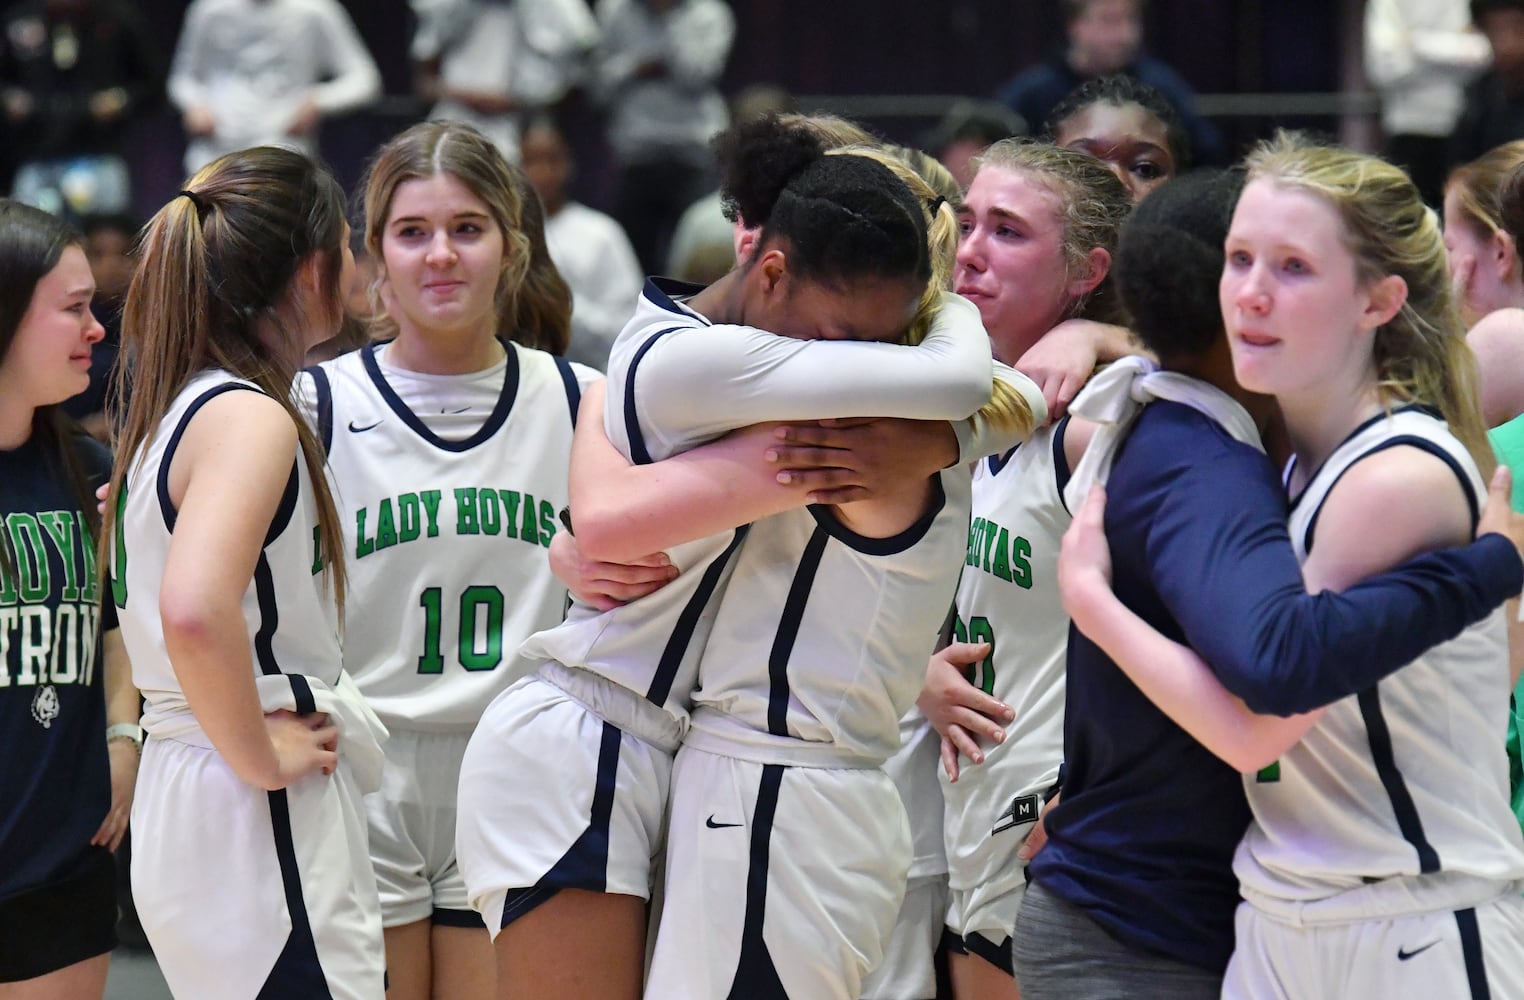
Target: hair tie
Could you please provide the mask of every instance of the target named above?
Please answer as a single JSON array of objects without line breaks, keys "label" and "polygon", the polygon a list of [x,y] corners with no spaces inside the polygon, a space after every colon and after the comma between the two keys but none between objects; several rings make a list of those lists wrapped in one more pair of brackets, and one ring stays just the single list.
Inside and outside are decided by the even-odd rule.
[{"label": "hair tie", "polygon": [[938,196],[929,204],[929,213],[932,217],[936,216],[942,206],[946,203],[946,199],[942,196]]},{"label": "hair tie", "polygon": [[180,190],[177,195],[188,198],[192,203],[195,208],[197,215],[199,221],[204,223],[208,208],[207,202],[195,192],[188,190]]}]

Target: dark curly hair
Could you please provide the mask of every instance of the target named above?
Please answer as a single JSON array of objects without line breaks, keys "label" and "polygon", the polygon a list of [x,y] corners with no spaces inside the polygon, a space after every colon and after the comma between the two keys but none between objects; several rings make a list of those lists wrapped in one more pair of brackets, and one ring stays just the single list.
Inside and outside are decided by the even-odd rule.
[{"label": "dark curly hair", "polygon": [[836,287],[858,277],[904,278],[924,282],[931,278],[926,209],[888,167],[865,156],[827,154],[819,134],[805,126],[770,116],[729,129],[713,143],[721,170],[721,196],[727,217],[761,225],[758,246],[782,239],[790,244],[790,267],[799,277]]},{"label": "dark curly hair", "polygon": [[1103,104],[1120,107],[1130,104],[1137,104],[1158,120],[1165,128],[1167,143],[1178,173],[1188,169],[1192,160],[1189,136],[1176,109],[1153,87],[1127,75],[1118,74],[1091,79],[1074,89],[1053,109],[1045,126],[1045,138],[1052,142],[1064,123],[1081,111],[1094,105]]},{"label": "dark curly hair", "polygon": [[1217,288],[1224,264],[1224,243],[1244,179],[1240,172],[1202,169],[1171,179],[1140,202],[1123,226],[1111,272],[1111,276],[1134,333],[1166,364],[1175,359],[1199,357],[1225,334]]}]

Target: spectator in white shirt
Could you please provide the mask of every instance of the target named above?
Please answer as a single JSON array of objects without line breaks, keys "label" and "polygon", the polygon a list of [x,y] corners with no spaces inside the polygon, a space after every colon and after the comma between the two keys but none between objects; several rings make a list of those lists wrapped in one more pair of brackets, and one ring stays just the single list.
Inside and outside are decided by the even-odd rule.
[{"label": "spectator in white shirt", "polygon": [[660,269],[673,228],[681,212],[710,189],[711,155],[708,140],[727,125],[727,110],[716,84],[728,58],[735,31],[734,14],[722,0],[599,0],[596,11],[603,38],[597,59],[596,90],[610,108],[608,138],[620,171],[615,214],[626,230],[644,269],[651,274]]},{"label": "spectator in white shirt", "polygon": [[1428,204],[1438,207],[1445,178],[1448,140],[1462,113],[1465,86],[1489,65],[1491,51],[1487,39],[1473,27],[1466,0],[1370,0],[1365,9],[1364,52],[1366,77],[1381,93],[1385,159],[1406,168]]},{"label": "spectator in white shirt", "polygon": [[530,118],[522,135],[522,166],[545,209],[545,234],[550,257],[573,292],[572,337],[565,356],[603,371],[607,366],[610,349],[620,331],[632,316],[643,286],[642,272],[631,244],[620,224],[612,217],[567,198],[567,188],[574,170],[573,155],[562,131],[552,117],[544,113]]},{"label": "spectator in white shirt", "polygon": [[317,129],[322,118],[352,110],[377,98],[381,91],[380,74],[348,14],[337,0],[194,0],[189,6],[168,82],[168,95],[181,112],[188,142],[185,164],[188,173],[228,152],[255,145],[276,144],[315,154]]}]

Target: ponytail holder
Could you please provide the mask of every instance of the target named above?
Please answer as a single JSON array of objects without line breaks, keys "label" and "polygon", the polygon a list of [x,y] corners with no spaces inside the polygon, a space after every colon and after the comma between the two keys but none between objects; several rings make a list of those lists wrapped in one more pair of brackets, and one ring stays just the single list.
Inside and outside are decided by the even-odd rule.
[{"label": "ponytail holder", "polygon": [[942,206],[946,203],[946,199],[942,196],[938,196],[929,204],[929,213],[932,217],[936,216]]},{"label": "ponytail holder", "polygon": [[180,190],[177,195],[188,198],[192,203],[197,213],[198,221],[204,223],[206,215],[208,211],[208,204],[195,192],[188,190]]}]

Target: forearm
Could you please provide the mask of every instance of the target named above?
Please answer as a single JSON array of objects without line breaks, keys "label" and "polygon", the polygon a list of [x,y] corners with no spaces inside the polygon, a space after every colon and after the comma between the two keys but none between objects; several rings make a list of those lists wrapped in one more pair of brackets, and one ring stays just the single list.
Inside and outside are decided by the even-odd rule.
[{"label": "forearm", "polygon": [[574,530],[584,555],[606,563],[631,560],[806,504],[806,495],[777,482],[777,469],[764,464],[757,434],[722,439],[651,465],[631,465],[608,446],[617,461],[577,462],[575,449],[571,485]]},{"label": "forearm", "polygon": [[1467,547],[1427,554],[1342,592],[1283,594],[1248,611],[1245,621],[1248,642],[1240,657],[1208,655],[1226,685],[1257,711],[1285,715],[1309,711],[1368,688],[1432,647],[1453,638],[1518,591],[1521,570],[1517,552],[1506,538],[1489,535]]},{"label": "forearm", "polygon": [[1023,399],[1032,414],[1031,426],[1025,429],[1009,424],[998,426],[992,423],[983,412],[977,412],[965,421],[955,421],[951,425],[957,436],[959,451],[959,461],[968,463],[988,455],[1003,454],[1031,435],[1032,430],[1046,423],[1048,415],[1046,402],[1039,387],[1028,377],[998,361],[993,361],[993,376],[996,381],[1004,383]]},{"label": "forearm", "polygon": [[131,664],[119,629],[112,629],[102,634],[103,681],[107,725],[126,724],[137,724],[140,718],[141,700],[139,692],[133,685],[131,675]]},{"label": "forearm", "polygon": [[726,431],[768,421],[883,416],[930,420],[963,420],[990,400],[991,364],[989,343],[976,309],[965,300],[948,295],[925,341],[916,346],[834,341],[799,341],[744,327],[718,327],[680,332],[663,338],[645,356],[634,376],[635,402],[642,426],[666,430],[666,437],[713,438]]},{"label": "forearm", "polygon": [[381,93],[381,79],[377,65],[350,24],[333,25],[330,31],[331,64],[328,68],[332,78],[313,87],[310,96],[325,116],[351,111],[378,98]]},{"label": "forearm", "polygon": [[207,601],[195,610],[163,615],[166,648],[176,677],[194,716],[217,751],[223,755],[236,775],[251,786],[274,788],[279,765],[264,722],[264,716],[253,680],[253,666],[241,608],[237,603]]},{"label": "forearm", "polygon": [[1269,764],[1297,742],[1317,718],[1317,713],[1284,718],[1256,714],[1224,686],[1207,663],[1188,647],[1168,639],[1120,602],[1101,577],[1094,581],[1065,588],[1065,605],[1078,629],[1119,666],[1150,701],[1211,752],[1236,769],[1247,774]]}]

